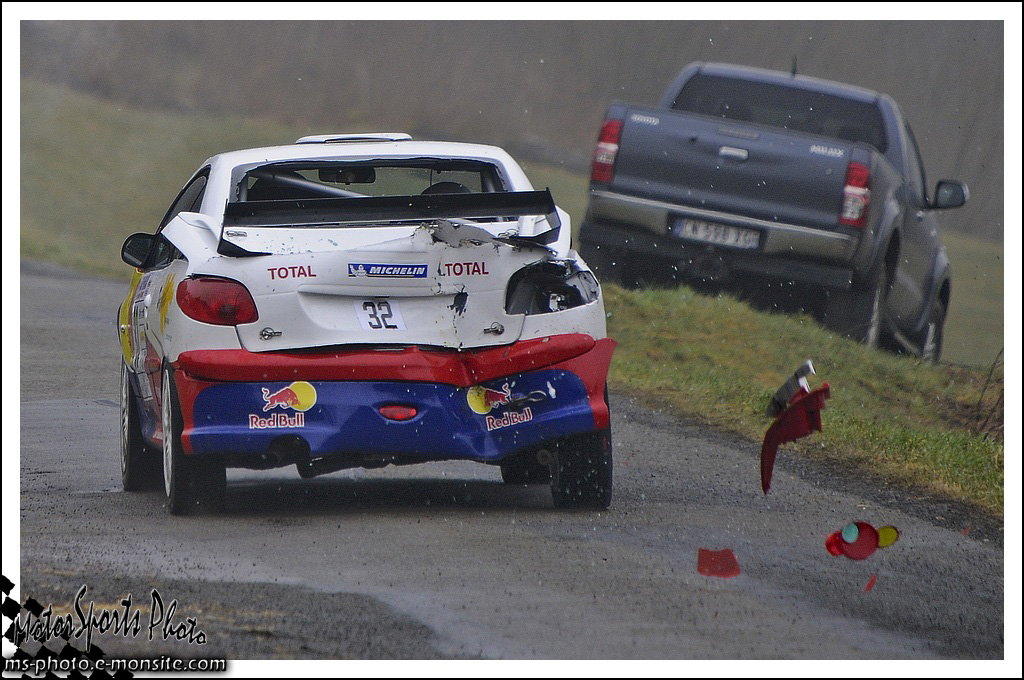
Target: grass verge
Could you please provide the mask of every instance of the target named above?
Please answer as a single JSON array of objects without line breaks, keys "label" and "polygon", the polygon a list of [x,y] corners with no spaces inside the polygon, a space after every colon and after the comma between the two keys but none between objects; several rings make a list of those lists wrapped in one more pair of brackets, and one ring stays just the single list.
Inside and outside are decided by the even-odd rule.
[{"label": "grass verge", "polygon": [[982,429],[983,418],[996,406],[1002,423],[1001,392],[990,385],[982,397],[988,373],[954,366],[933,366],[908,357],[877,352],[824,330],[809,317],[762,313],[730,296],[704,296],[687,288],[628,291],[609,284],[605,288],[609,332],[619,343],[611,370],[611,382],[639,396],[645,403],[709,422],[759,442],[771,421],[763,413],[774,392],[806,358],[813,361],[817,374],[810,384],[830,383],[832,396],[823,413],[823,431],[782,449],[866,470],[900,484],[959,499],[1001,517],[1003,510],[1003,448],[1000,429]]}]

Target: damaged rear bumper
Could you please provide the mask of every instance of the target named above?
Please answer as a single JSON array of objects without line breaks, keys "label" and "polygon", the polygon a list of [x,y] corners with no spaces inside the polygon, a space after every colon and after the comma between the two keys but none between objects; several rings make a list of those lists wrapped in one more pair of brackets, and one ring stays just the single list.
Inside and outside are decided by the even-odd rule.
[{"label": "damaged rear bumper", "polygon": [[264,467],[339,457],[351,459],[353,466],[458,459],[492,462],[566,436],[608,428],[609,418],[604,389],[615,342],[609,339],[595,340],[586,334],[568,334],[525,340],[507,346],[468,351],[420,348],[258,353],[241,350],[202,350],[183,353],[175,364],[175,379],[184,423],[182,442],[187,455],[219,455],[234,467]]}]

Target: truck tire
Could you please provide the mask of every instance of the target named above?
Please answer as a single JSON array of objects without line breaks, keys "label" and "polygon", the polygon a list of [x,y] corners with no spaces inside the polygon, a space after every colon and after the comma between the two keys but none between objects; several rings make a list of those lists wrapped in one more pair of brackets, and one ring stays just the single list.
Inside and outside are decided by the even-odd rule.
[{"label": "truck tire", "polygon": [[874,348],[878,347],[885,331],[885,304],[889,289],[889,277],[887,268],[883,264],[865,289],[844,291],[832,290],[827,291],[824,306],[823,322],[826,328]]},{"label": "truck tire", "polygon": [[605,509],[609,507],[612,493],[612,450],[610,429],[586,433],[562,440],[555,449],[555,456],[551,479],[552,495],[555,507],[567,509],[589,508],[594,509]]}]

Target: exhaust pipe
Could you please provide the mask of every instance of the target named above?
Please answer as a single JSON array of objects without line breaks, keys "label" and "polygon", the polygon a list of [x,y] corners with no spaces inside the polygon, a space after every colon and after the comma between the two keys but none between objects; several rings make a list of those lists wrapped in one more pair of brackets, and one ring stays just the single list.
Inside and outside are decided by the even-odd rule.
[{"label": "exhaust pipe", "polygon": [[264,463],[269,467],[281,467],[308,457],[310,449],[308,443],[301,436],[281,436],[273,440],[270,444],[267,451],[262,456]]}]

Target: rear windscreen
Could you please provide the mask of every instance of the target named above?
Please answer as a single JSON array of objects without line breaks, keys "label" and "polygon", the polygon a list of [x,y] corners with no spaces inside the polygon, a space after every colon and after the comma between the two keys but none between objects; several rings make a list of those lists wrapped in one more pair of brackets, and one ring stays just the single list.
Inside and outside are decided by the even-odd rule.
[{"label": "rear windscreen", "polygon": [[843,139],[852,142],[866,143],[885,153],[887,145],[881,113],[873,103],[856,101],[832,95],[784,86],[723,77],[698,74],[688,81],[674,102],[672,109]]},{"label": "rear windscreen", "polygon": [[352,162],[326,161],[305,161],[268,164],[248,171],[237,186],[236,198],[244,202],[317,198],[371,196],[376,197],[447,193],[487,193],[505,190],[497,169],[491,164],[477,161],[426,159],[411,159],[403,161],[388,160]]}]

